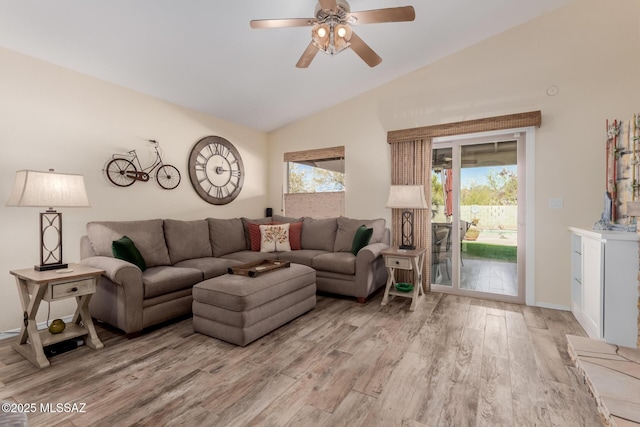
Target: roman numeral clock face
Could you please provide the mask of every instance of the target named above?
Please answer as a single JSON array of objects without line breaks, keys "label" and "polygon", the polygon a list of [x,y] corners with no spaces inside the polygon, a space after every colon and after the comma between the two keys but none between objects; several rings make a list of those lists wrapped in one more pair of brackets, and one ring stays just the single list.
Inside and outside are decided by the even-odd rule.
[{"label": "roman numeral clock face", "polygon": [[189,174],[193,188],[201,198],[211,204],[220,205],[229,203],[235,199],[241,191],[244,179],[244,166],[238,150],[226,139],[216,136],[208,136],[197,142],[192,149],[189,159]]}]

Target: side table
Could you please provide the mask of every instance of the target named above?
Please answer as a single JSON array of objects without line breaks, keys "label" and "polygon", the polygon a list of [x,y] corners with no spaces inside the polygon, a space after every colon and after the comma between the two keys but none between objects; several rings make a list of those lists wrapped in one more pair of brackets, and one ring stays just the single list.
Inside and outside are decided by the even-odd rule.
[{"label": "side table", "polygon": [[[418,303],[419,296],[424,294],[422,274],[426,249],[424,248],[417,248],[412,250],[408,250],[395,248],[389,248],[381,252],[388,272],[388,278],[383,299],[381,305],[386,305],[389,300],[389,296],[398,296],[412,299],[409,311],[414,311]],[[414,277],[414,287],[413,292],[401,292],[395,289],[396,282],[394,273],[396,269],[413,271]]]},{"label": "side table", "polygon": [[[99,349],[104,347],[98,337],[88,310],[89,301],[96,290],[96,282],[104,271],[79,264],[69,264],[69,269],[58,271],[37,271],[32,268],[9,271],[15,277],[24,315],[24,322],[18,338],[18,342],[13,344],[13,348],[28,360],[40,368],[49,367],[50,363],[44,354],[43,347],[81,336],[88,335],[85,344],[92,349]],[[68,324],[63,332],[56,334],[52,334],[47,330],[38,331],[35,317],[42,300],[49,302],[61,300],[75,297],[77,304],[72,323]]]}]

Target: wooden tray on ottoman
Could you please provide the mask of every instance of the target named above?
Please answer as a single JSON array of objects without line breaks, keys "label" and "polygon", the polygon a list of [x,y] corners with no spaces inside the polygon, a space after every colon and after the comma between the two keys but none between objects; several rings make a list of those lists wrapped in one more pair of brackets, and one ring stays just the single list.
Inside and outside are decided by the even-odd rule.
[{"label": "wooden tray on ottoman", "polygon": [[252,278],[268,272],[274,271],[282,268],[286,268],[290,267],[290,261],[264,260],[240,265],[228,268],[228,274],[234,274],[248,276]]}]

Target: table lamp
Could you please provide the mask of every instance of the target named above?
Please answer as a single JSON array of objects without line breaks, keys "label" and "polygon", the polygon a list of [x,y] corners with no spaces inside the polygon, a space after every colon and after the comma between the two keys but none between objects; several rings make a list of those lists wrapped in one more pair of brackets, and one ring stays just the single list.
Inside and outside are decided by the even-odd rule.
[{"label": "table lamp", "polygon": [[399,248],[411,250],[415,249],[414,240],[414,217],[413,212],[409,209],[425,209],[428,207],[425,197],[424,185],[392,185],[390,188],[389,197],[386,206],[388,208],[393,208],[404,209],[402,213],[402,243]]},{"label": "table lamp", "polygon": [[84,179],[82,175],[57,173],[51,169],[47,172],[24,170],[17,171],[13,189],[6,206],[29,207],[48,207],[46,211],[40,213],[40,265],[33,266],[35,270],[42,271],[67,268],[68,265],[62,262],[62,214],[56,211],[53,207],[90,207],[84,184]]}]

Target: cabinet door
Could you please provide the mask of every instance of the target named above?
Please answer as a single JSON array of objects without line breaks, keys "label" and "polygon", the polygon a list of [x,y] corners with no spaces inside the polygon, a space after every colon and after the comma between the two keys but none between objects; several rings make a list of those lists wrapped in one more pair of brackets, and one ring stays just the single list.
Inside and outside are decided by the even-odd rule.
[{"label": "cabinet door", "polygon": [[582,239],[580,235],[572,234],[571,239],[572,245],[571,268],[571,287],[572,301],[571,310],[580,321],[579,316],[583,309],[583,293],[582,272],[583,268],[582,266],[583,262],[582,255]]},{"label": "cabinet door", "polygon": [[588,335],[594,338],[603,338],[602,319],[603,272],[603,243],[599,240],[588,238],[583,238],[582,241],[583,272],[582,277],[583,289],[583,312],[587,324],[583,325]]},{"label": "cabinet door", "polygon": [[638,242],[626,240],[607,240],[604,249],[604,280],[603,337],[606,342],[633,348],[637,347],[638,331]]}]

